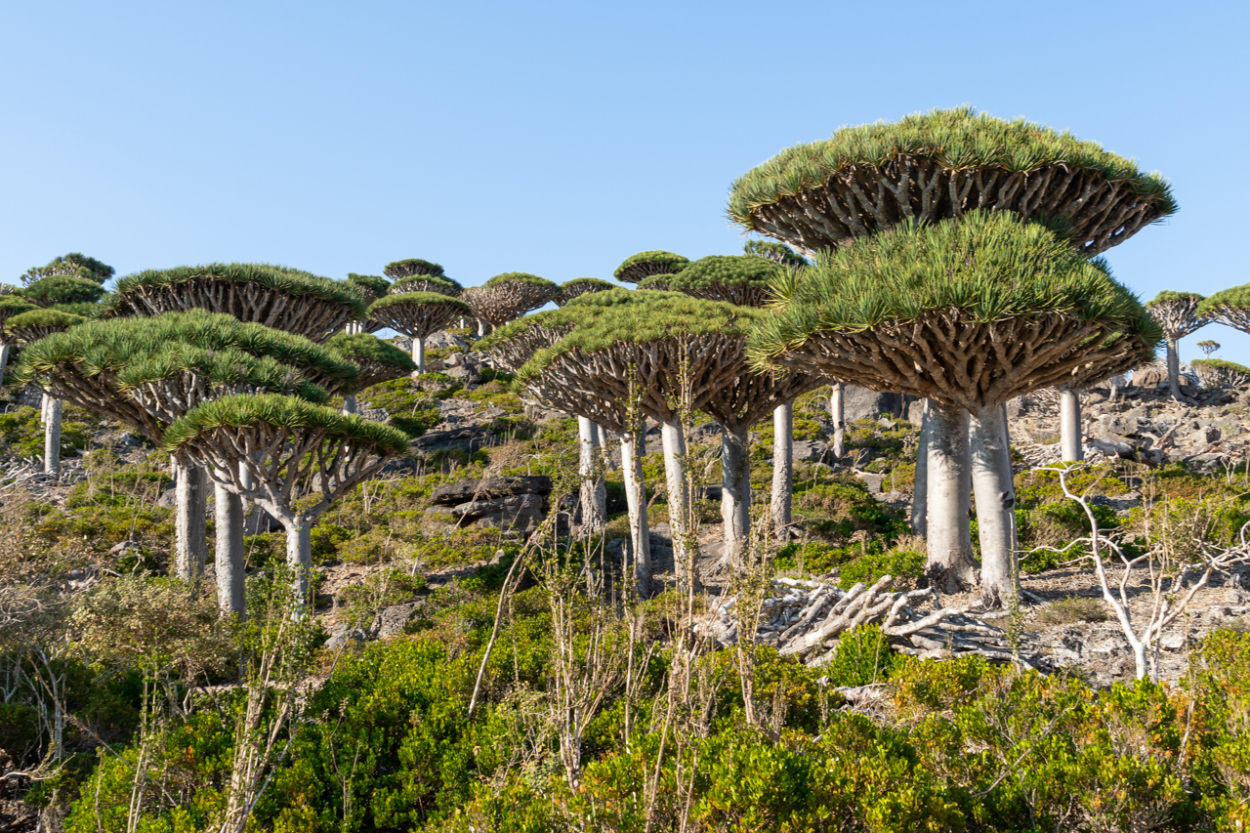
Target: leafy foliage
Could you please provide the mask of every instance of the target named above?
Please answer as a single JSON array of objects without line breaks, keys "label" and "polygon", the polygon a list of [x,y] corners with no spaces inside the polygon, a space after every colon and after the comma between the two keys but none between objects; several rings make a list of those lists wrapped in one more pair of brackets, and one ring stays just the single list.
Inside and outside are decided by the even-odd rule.
[{"label": "leafy foliage", "polygon": [[783,268],[768,258],[746,255],[742,256],[709,256],[691,263],[675,274],[663,275],[668,290],[704,297],[726,295],[736,290],[758,290],[761,295],[779,278]]},{"label": "leafy foliage", "polygon": [[50,307],[57,304],[72,303],[96,303],[108,293],[98,282],[70,275],[58,275],[41,279],[14,293],[43,307]]},{"label": "leafy foliage", "polygon": [[303,296],[340,304],[351,309],[363,318],[365,305],[360,293],[349,284],[314,275],[301,270],[266,264],[216,264],[191,267],[181,267],[165,270],[149,270],[121,278],[117,283],[107,305],[112,314],[127,314],[133,305],[128,295],[141,287],[156,287],[173,285],[189,281],[211,281],[254,282],[270,289],[298,297]]},{"label": "leafy foliage", "polygon": [[5,334],[29,341],[41,339],[49,332],[68,329],[88,320],[81,316],[55,309],[36,309],[11,317],[5,325]]},{"label": "leafy foliage", "polygon": [[428,276],[443,276],[444,268],[439,264],[419,258],[411,258],[390,263],[385,266],[383,271],[386,276],[396,281],[417,275]]},{"label": "leafy foliage", "polygon": [[772,241],[767,241],[756,239],[749,239],[744,245],[744,254],[766,258],[784,267],[795,268],[809,265],[809,261],[784,244]]},{"label": "leafy foliage", "polygon": [[688,258],[663,250],[652,250],[638,253],[627,258],[614,272],[614,276],[617,280],[633,283],[639,282],[642,278],[657,274],[671,274],[679,271],[690,262]]}]

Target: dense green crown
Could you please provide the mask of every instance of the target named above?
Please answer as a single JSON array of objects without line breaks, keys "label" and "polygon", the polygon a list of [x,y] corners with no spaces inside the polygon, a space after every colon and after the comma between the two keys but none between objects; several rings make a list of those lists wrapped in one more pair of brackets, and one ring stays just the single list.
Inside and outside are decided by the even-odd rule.
[{"label": "dense green crown", "polygon": [[561,292],[566,292],[575,290],[604,291],[619,288],[618,285],[602,279],[591,277],[583,277],[570,280],[560,285]]},{"label": "dense green crown", "polygon": [[23,283],[27,285],[44,278],[56,275],[71,275],[102,284],[114,276],[115,270],[103,262],[80,253],[70,253],[64,256],[58,257],[45,266],[32,268],[23,277]]},{"label": "dense green crown", "polygon": [[463,291],[463,286],[458,282],[444,275],[416,275],[398,280],[390,287],[390,292],[394,294],[407,294],[413,292],[437,292],[447,295],[457,295]]},{"label": "dense green crown", "polygon": [[652,250],[638,253],[627,258],[614,272],[614,277],[618,280],[630,283],[636,283],[647,277],[658,274],[666,274],[679,271],[690,262],[688,258],[663,250]]},{"label": "dense green crown", "polygon": [[492,288],[512,284],[526,284],[543,288],[549,290],[553,295],[559,291],[559,286],[551,281],[529,273],[515,272],[498,274],[486,281],[482,286]]},{"label": "dense green crown", "polygon": [[5,334],[29,342],[44,338],[48,335],[71,328],[88,320],[84,317],[54,309],[44,309],[39,308],[10,317],[5,324]]},{"label": "dense green crown", "polygon": [[363,318],[365,305],[360,293],[349,284],[314,275],[300,270],[264,264],[209,264],[204,266],[182,267],[165,270],[149,270],[124,277],[117,282],[113,296],[109,303],[110,310],[120,314],[129,314],[132,305],[126,295],[143,287],[164,287],[192,281],[209,280],[245,283],[254,282],[271,289],[291,295],[309,297],[344,305]]},{"label": "dense green crown", "polygon": [[1222,290],[1204,299],[1198,307],[1197,312],[1198,316],[1208,316],[1218,312],[1222,308],[1227,308],[1231,310],[1250,310],[1250,283]]},{"label": "dense green crown", "polygon": [[145,353],[134,355],[117,373],[118,388],[123,391],[168,379],[189,371],[202,378],[210,388],[245,386],[276,393],[290,394],[312,402],[326,402],[330,397],[323,388],[304,379],[292,368],[269,356],[255,356],[237,349],[208,350],[183,342],[171,342]]},{"label": "dense green crown", "polygon": [[660,291],[642,292],[617,289],[612,291],[583,295],[560,309],[549,313],[542,323],[548,327],[572,325],[572,331],[553,346],[539,351],[520,372],[519,378],[526,380],[539,376],[545,367],[561,356],[574,351],[591,352],[610,350],[615,346],[628,343],[639,344],[678,338],[693,338],[712,334],[721,335],[746,336],[754,324],[767,317],[766,313],[725,303],[698,299],[681,293]]},{"label": "dense green crown", "polygon": [[93,319],[99,318],[104,309],[104,305],[100,303],[80,302],[73,303],[62,303],[54,304],[50,309],[84,317],[84,318]]},{"label": "dense green crown", "polygon": [[830,139],[791,147],[738,179],[732,187],[728,211],[731,220],[753,229],[753,212],[758,207],[821,185],[835,174],[851,166],[883,166],[902,155],[928,159],[955,170],[997,168],[1012,172],[1030,172],[1047,165],[1060,165],[1096,174],[1108,181],[1125,183],[1135,195],[1154,203],[1164,217],[1178,210],[1167,181],[1159,173],[1142,173],[1133,161],[1104,150],[1098,145],[1022,119],[1006,122],[966,106],[911,115],[894,124],[880,123],[838,129]]},{"label": "dense green crown", "polygon": [[1080,321],[1096,321],[1121,334],[1157,344],[1163,333],[1136,297],[1111,277],[1102,260],[1089,261],[1073,251],[1065,240],[1045,226],[1025,222],[1011,213],[973,212],[962,219],[921,227],[900,226],[891,232],[862,239],[841,249],[822,253],[778,305],[778,314],[764,319],[750,341],[752,356],[762,363],[799,346],[821,331],[863,332],[890,321],[911,321],[930,311],[957,310],[961,321],[989,323],[1059,312]]},{"label": "dense green crown", "polygon": [[93,303],[98,301],[106,294],[106,290],[97,282],[69,275],[58,275],[41,279],[17,291],[19,295],[43,307],[49,307],[57,304],[80,303]]},{"label": "dense green crown", "polygon": [[752,239],[745,242],[743,249],[745,254],[766,258],[783,266],[795,268],[808,265],[807,259],[803,257],[782,243]]},{"label": "dense green crown", "polygon": [[38,309],[36,305],[29,302],[19,296],[13,295],[4,295],[0,297],[0,328],[2,328],[4,323],[10,318],[20,314]]},{"label": "dense green crown", "polygon": [[[785,269],[777,263],[761,256],[746,255],[742,256],[709,256],[693,262],[676,274],[661,276],[667,289],[711,300],[721,300],[753,306],[762,304],[764,295],[770,287],[782,279]],[[654,279],[640,282],[640,288]]]},{"label": "dense green crown", "polygon": [[533,328],[549,326],[557,328],[571,326],[578,316],[566,313],[563,308],[553,310],[548,310],[527,315],[516,319],[495,329],[490,333],[474,342],[472,349],[478,352],[488,352],[499,345],[519,337]]},{"label": "dense green crown", "polygon": [[1240,374],[1250,377],[1250,368],[1236,363],[1218,359],[1196,359],[1189,362],[1195,369],[1202,368],[1206,368],[1216,370],[1222,370]]},{"label": "dense green crown", "polygon": [[1183,292],[1165,290],[1160,292],[1157,296],[1146,304],[1147,309],[1166,303],[1178,301],[1190,302],[1194,301],[1201,302],[1205,297],[1197,293]]},{"label": "dense green crown", "polygon": [[411,258],[390,263],[385,266],[383,271],[386,276],[396,281],[409,277],[419,275],[431,275],[438,276],[443,275],[444,268],[439,264],[418,258]]},{"label": "dense green crown", "polygon": [[462,301],[454,297],[434,292],[413,292],[409,293],[387,295],[380,298],[368,308],[371,316],[376,312],[400,305],[422,305],[447,307],[467,315],[471,314],[469,307]]},{"label": "dense green crown", "polygon": [[325,346],[340,354],[347,360],[362,366],[369,364],[391,368],[404,373],[411,373],[417,369],[409,354],[386,341],[366,333],[348,334],[343,333],[333,336]]},{"label": "dense green crown", "polygon": [[390,288],[391,282],[381,276],[363,275],[350,272],[347,276],[347,282],[351,284],[362,288],[376,296],[384,295]]},{"label": "dense green crown", "polygon": [[407,449],[407,436],[395,428],[353,415],[346,415],[337,410],[292,397],[275,394],[226,396],[200,405],[172,424],[163,434],[161,448],[173,454],[188,444],[218,428],[239,429],[261,424],[293,431],[324,431],[328,439],[337,439],[372,447],[382,454],[398,454]]}]

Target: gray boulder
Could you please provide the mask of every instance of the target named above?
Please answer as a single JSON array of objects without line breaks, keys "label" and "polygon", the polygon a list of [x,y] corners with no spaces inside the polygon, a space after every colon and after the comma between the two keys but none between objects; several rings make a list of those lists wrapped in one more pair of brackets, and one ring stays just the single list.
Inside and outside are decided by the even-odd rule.
[{"label": "gray boulder", "polygon": [[430,498],[433,505],[453,506],[476,500],[500,498],[510,496],[530,494],[546,496],[551,493],[553,486],[550,476],[520,476],[516,477],[490,477],[483,479],[467,479],[437,487]]}]

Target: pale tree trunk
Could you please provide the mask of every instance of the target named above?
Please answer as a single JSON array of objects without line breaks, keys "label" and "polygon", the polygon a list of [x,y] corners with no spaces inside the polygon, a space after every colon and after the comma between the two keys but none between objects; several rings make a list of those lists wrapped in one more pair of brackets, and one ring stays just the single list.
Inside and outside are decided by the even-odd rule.
[{"label": "pale tree trunk", "polygon": [[484,319],[478,318],[476,321],[476,332],[478,337],[480,338],[485,336],[487,332],[487,324]]},{"label": "pale tree trunk", "polygon": [[1179,339],[1175,337],[1166,337],[1166,358],[1169,390],[1171,397],[1179,401],[1186,401],[1180,387],[1179,350]]},{"label": "pale tree trunk", "polygon": [[49,417],[49,410],[51,402],[53,401],[51,396],[46,393],[44,393],[41,398],[41,403],[40,422],[43,426],[47,424]]},{"label": "pale tree trunk", "polygon": [[597,423],[593,423],[596,439],[596,444],[602,451],[602,462],[605,471],[615,471],[615,464],[612,456],[608,451],[611,441],[608,433],[604,427]]},{"label": "pale tree trunk", "polygon": [[597,464],[597,433],[594,428],[594,424],[590,419],[578,416],[579,453],[579,502],[582,533],[598,534],[606,524],[606,489]]},{"label": "pale tree trunk", "polygon": [[11,350],[9,343],[0,340],[0,385],[3,384],[5,373]]},{"label": "pale tree trunk", "polygon": [[411,356],[412,360],[417,366],[417,373],[421,374],[425,373],[425,338],[412,338],[412,351]]},{"label": "pale tree trunk", "polygon": [[913,490],[913,500],[910,519],[910,525],[914,534],[925,535],[927,531],[927,486],[928,450],[932,434],[932,418],[930,414],[930,401],[926,398],[922,403],[922,417],[916,452],[915,479]]},{"label": "pale tree trunk", "polygon": [[241,622],[245,617],[245,587],[243,505],[242,498],[220,483],[215,483],[215,567],[219,610],[223,616],[234,616]]},{"label": "pale tree trunk", "polygon": [[310,596],[311,550],[311,522],[301,517],[282,518],[287,537],[286,546],[287,564],[292,573],[297,608],[312,610],[313,602]]},{"label": "pale tree trunk", "polygon": [[1004,409],[994,405],[971,418],[971,474],[976,497],[978,530],[981,552],[981,591],[983,603],[992,608],[1006,607],[1018,596],[1017,575],[1014,550],[1014,491],[1010,477],[1010,452],[1007,440]]},{"label": "pale tree trunk", "polygon": [[176,509],[175,520],[175,576],[189,583],[199,582],[207,557],[206,503],[207,499],[206,476],[201,468],[174,460]]},{"label": "pale tree trunk", "polygon": [[670,421],[661,421],[661,433],[665,466],[670,527],[672,534],[674,571],[682,581],[690,579],[693,565],[691,561],[693,554],[689,546],[689,522],[690,502],[685,470],[686,447],[683,428],[678,417],[673,416]]},{"label": "pale tree trunk", "polygon": [[343,399],[342,413],[347,414],[358,414],[358,404],[356,394],[344,394]]},{"label": "pale tree trunk", "polygon": [[741,553],[749,535],[750,523],[750,467],[748,453],[748,431],[744,428],[736,432],[726,428],[722,433],[722,453],[721,457],[722,479],[721,507],[724,531],[724,556],[735,568],[741,564]]},{"label": "pale tree trunk", "polygon": [[773,476],[771,500],[771,511],[775,536],[783,538],[788,535],[788,528],[791,522],[793,479],[793,403],[787,403],[774,410],[774,435]]},{"label": "pale tree trunk", "polygon": [[60,451],[62,428],[62,413],[63,405],[62,401],[45,395],[47,402],[47,413],[45,424],[44,473],[48,475],[59,476],[60,470]]},{"label": "pale tree trunk", "polygon": [[635,576],[639,595],[645,598],[650,594],[652,577],[651,555],[646,500],[643,484],[642,463],[636,431],[628,430],[620,435],[622,465],[628,512],[631,543],[633,551]]},{"label": "pale tree trunk", "polygon": [[845,453],[845,408],[844,404],[845,394],[845,383],[838,382],[833,384],[830,400],[830,409],[833,426],[833,454],[835,458],[842,458]]},{"label": "pale tree trunk", "polygon": [[1077,391],[1065,387],[1060,389],[1060,412],[1061,458],[1063,462],[1079,462],[1083,460],[1082,428],[1081,408],[1079,395]]},{"label": "pale tree trunk", "polygon": [[929,409],[932,426],[927,455],[927,572],[948,593],[953,593],[974,585],[976,581],[976,566],[973,560],[970,533],[970,510],[971,476],[969,462],[969,417],[967,411],[943,406],[931,402]]}]

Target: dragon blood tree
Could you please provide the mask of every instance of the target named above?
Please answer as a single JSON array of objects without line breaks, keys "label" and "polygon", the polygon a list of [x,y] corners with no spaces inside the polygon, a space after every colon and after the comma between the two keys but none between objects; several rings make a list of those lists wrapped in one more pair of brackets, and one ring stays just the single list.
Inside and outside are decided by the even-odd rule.
[{"label": "dragon blood tree", "polygon": [[[397,429],[294,397],[271,394],[227,396],[201,404],[164,430],[162,448],[171,454],[192,457],[219,483],[262,506],[282,524],[287,533],[287,561],[295,574],[298,599],[309,608],[309,576],[311,569],[311,530],[317,519],[346,491],[380,470],[392,456],[405,451],[408,437]],[[321,499],[311,505],[300,497],[302,488],[311,488]]]},{"label": "dragon blood tree", "polygon": [[1213,340],[1208,339],[1197,343],[1197,345],[1207,359],[1214,353],[1218,351],[1221,347],[1219,343]]},{"label": "dragon blood tree", "polygon": [[1224,386],[1238,388],[1250,383],[1250,369],[1242,365],[1224,360],[1207,358],[1194,360],[1191,365],[1199,379],[1205,387],[1215,388]]},{"label": "dragon blood tree", "polygon": [[[26,345],[31,345],[49,336],[63,331],[87,321],[86,317],[54,309],[37,308],[9,317],[4,329],[6,342],[11,339]],[[42,404],[42,419],[45,430],[44,457],[44,474],[59,477],[60,469],[63,401],[45,392]],[[44,281],[57,279],[47,277]]]},{"label": "dragon blood tree", "polygon": [[661,250],[639,252],[628,258],[615,270],[614,277],[620,282],[637,284],[649,277],[674,273],[679,271],[690,263],[689,259],[673,253]]},{"label": "dragon blood tree", "polygon": [[360,292],[351,285],[290,268],[253,264],[209,264],[211,265],[142,272],[120,279],[107,305],[107,315],[156,315],[200,309],[231,315],[240,320],[290,332],[320,343],[365,317],[366,306]]},{"label": "dragon blood tree", "polygon": [[406,353],[393,345],[372,335],[362,333],[336,335],[325,346],[355,365],[360,371],[351,384],[336,386],[343,397],[343,414],[356,413],[358,409],[356,399],[357,393],[371,386],[409,375],[417,370],[417,366]]},{"label": "dragon blood tree", "polygon": [[560,292],[559,286],[553,282],[528,273],[504,273],[493,277],[481,286],[465,289],[460,297],[472,310],[479,323],[479,335],[482,335],[554,300]]},{"label": "dragon blood tree", "polygon": [[22,277],[23,285],[28,286],[44,278],[54,276],[69,275],[89,280],[102,285],[114,276],[115,272],[114,268],[94,258],[78,253],[72,253],[56,258],[44,267],[32,267]]},{"label": "dragon blood tree", "polygon": [[753,239],[746,241],[743,248],[744,254],[766,258],[784,267],[794,269],[810,265],[808,260],[785,245],[777,242]]},{"label": "dragon blood tree", "polygon": [[[17,370],[23,378],[68,401],[122,422],[158,444],[166,428],[192,408],[221,395],[275,391],[322,403],[330,396],[324,388],[353,385],[359,369],[336,352],[299,337],[253,324],[244,324],[230,316],[195,311],[152,318],[112,319],[90,322],[37,342],[24,352]],[[235,493],[218,488],[216,504],[217,518],[216,565],[219,599],[223,611],[243,616],[243,570],[242,501]],[[191,545],[205,538],[204,519],[194,511],[204,502],[179,495],[173,573],[187,581],[196,581],[203,570],[202,548]],[[182,493],[196,488],[195,479],[176,477],[176,488]],[[178,472],[197,468],[186,459],[174,458]]]},{"label": "dragon blood tree", "polygon": [[1250,333],[1250,284],[1224,289],[1208,297],[1199,304],[1196,314],[1210,322],[1220,323],[1246,333]]},{"label": "dragon blood tree", "polygon": [[415,292],[432,292],[453,297],[457,297],[464,291],[464,287],[456,281],[444,275],[415,275],[395,281],[389,290],[390,294],[403,294]]},{"label": "dragon blood tree", "polygon": [[[760,362],[848,379],[875,390],[897,391],[928,399],[935,429],[928,451],[928,568],[950,592],[975,581],[969,533],[969,486],[975,487],[982,558],[981,591],[987,604],[1002,605],[1016,593],[1011,514],[1010,453],[1002,426],[1005,401],[1032,390],[1062,384],[1078,386],[1095,382],[1149,360],[1163,334],[1134,295],[1115,281],[1101,262],[1087,260],[1064,239],[1043,226],[1024,222],[1012,213],[969,212],[963,218],[926,226],[899,228],[820,255],[779,314],[762,322],[751,340],[752,355]],[[975,433],[970,468],[960,446],[968,440],[969,419],[985,428]]]},{"label": "dragon blood tree", "polygon": [[[771,411],[774,417],[774,445],[771,511],[775,531],[780,535],[786,534],[791,521],[793,482],[793,399],[824,384],[820,376],[804,373],[755,373],[747,366],[744,344],[722,358],[727,363],[738,362],[739,370],[730,386],[715,394],[703,408],[722,426],[722,508],[727,553],[736,556],[749,531],[750,476],[747,443],[748,428]],[[670,289],[698,298],[754,308],[764,307],[775,288],[786,276],[785,270],[772,260],[757,256],[708,256],[692,263],[675,274],[663,277]],[[761,312],[752,317],[765,317],[771,313]]]},{"label": "dragon blood tree", "polygon": [[457,298],[444,294],[423,291],[388,295],[377,300],[369,307],[368,317],[382,328],[390,328],[412,339],[412,358],[418,372],[425,373],[425,340],[445,328],[458,318],[472,314],[469,306]]},{"label": "dragon blood tree", "polygon": [[[388,293],[392,283],[383,277],[349,273],[346,282],[358,290],[367,306],[371,304]],[[350,324],[345,328],[344,332],[351,334],[376,331],[383,328],[372,321],[357,321]]]},{"label": "dragon blood tree", "polygon": [[395,282],[400,282],[408,278],[424,276],[444,276],[444,268],[439,264],[419,258],[411,258],[393,262],[386,265],[383,270],[384,275]]},{"label": "dragon blood tree", "polygon": [[[569,316],[574,328],[549,348],[538,350],[516,377],[539,390],[560,392],[547,397],[553,405],[587,417],[627,435],[628,419],[613,423],[610,408],[629,414],[629,408],[656,419],[661,427],[676,573],[684,581],[692,581],[693,533],[689,523],[690,497],[684,462],[686,451],[683,423],[694,410],[703,410],[712,397],[733,384],[742,366],[723,358],[739,350],[748,325],[747,311],[728,304],[707,301],[672,292],[632,292],[621,289],[583,296],[557,312]],[[602,413],[587,413],[598,403],[606,403]],[[554,314],[547,322],[559,320]]]},{"label": "dragon blood tree", "polygon": [[18,315],[38,309],[36,305],[29,302],[18,296],[11,295],[0,295],[0,383],[2,385],[11,349],[11,344],[5,332],[9,320]]},{"label": "dragon blood tree", "polygon": [[620,287],[605,280],[589,277],[583,277],[570,280],[559,286],[559,292],[553,300],[560,308],[570,301],[585,294],[612,290]]},{"label": "dragon blood tree", "polygon": [[1179,358],[1178,343],[1180,339],[1195,332],[1209,322],[1207,318],[1198,315],[1198,308],[1204,299],[1202,295],[1185,292],[1163,291],[1145,306],[1163,331],[1166,345],[1169,391],[1173,399],[1183,399],[1179,383]]}]

